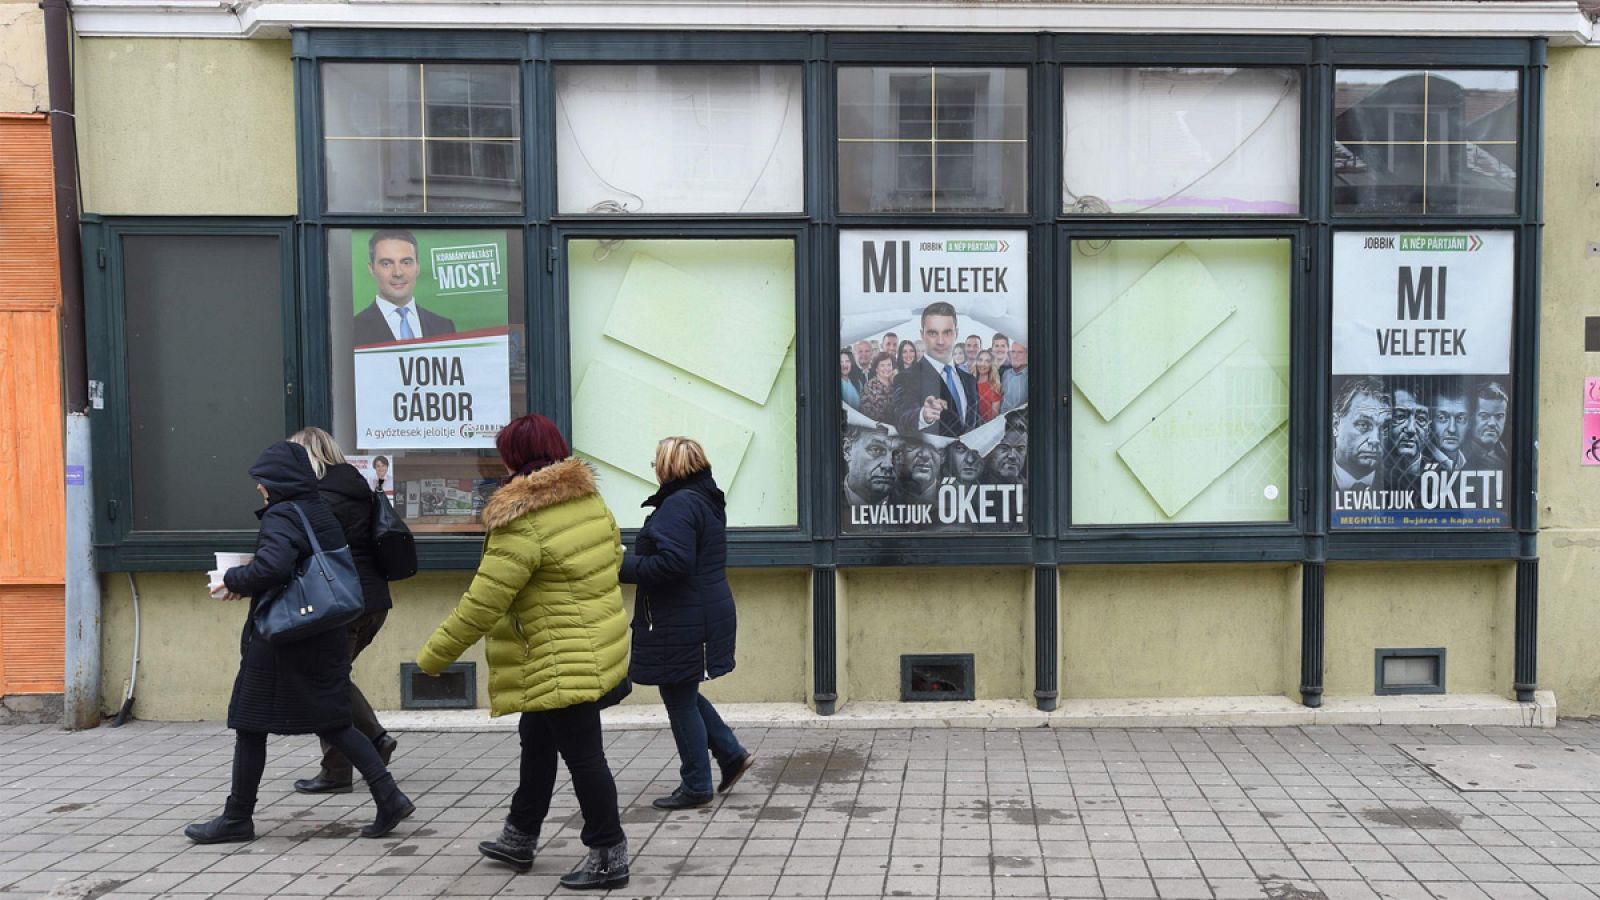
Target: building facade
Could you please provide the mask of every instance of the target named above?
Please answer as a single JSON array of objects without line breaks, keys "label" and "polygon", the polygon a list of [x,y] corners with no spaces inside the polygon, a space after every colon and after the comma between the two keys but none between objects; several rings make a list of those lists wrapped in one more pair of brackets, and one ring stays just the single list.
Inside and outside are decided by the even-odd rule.
[{"label": "building facade", "polygon": [[395,586],[396,610],[355,673],[380,708],[401,705],[404,665],[466,587],[482,535],[475,516],[501,473],[491,447],[499,425],[532,410],[564,426],[626,530],[640,525],[655,440],[682,432],[702,439],[729,497],[731,577],[741,613],[740,667],[710,690],[720,700],[807,703],[823,715],[865,701],[1009,699],[1047,710],[1077,699],[1278,697],[1304,704],[1416,691],[1527,702],[1552,689],[1565,714],[1600,708],[1585,649],[1600,630],[1586,595],[1594,541],[1583,403],[1600,329],[1580,340],[1600,211],[1590,22],[1574,3],[1328,4],[1172,9],[1144,4],[921,4],[910,23],[901,4],[720,4],[256,4],[226,10],[79,0],[75,57],[93,432],[96,564],[103,574],[103,697],[114,708],[131,666],[137,589],[142,718],[217,718],[225,706],[239,609],[211,601],[199,585],[215,551],[250,550],[254,491],[244,471],[262,446],[307,423],[326,427],[387,489],[422,540],[424,573]]},{"label": "building facade", "polygon": [[0,722],[58,721],[62,713],[65,630],[65,525],[60,336],[61,295],[43,16],[35,3],[4,2],[0,8],[0,132],[0,511],[0,663]]}]

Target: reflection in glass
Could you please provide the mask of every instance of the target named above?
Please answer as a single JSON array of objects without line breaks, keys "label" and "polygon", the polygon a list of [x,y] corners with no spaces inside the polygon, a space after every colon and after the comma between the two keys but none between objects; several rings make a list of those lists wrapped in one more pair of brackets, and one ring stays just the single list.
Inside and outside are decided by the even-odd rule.
[{"label": "reflection in glass", "polygon": [[513,65],[474,65],[391,63],[326,63],[321,69],[325,117],[324,155],[328,211],[346,213],[393,212],[458,212],[515,213],[522,209],[519,69]]},{"label": "reflection in glass", "polygon": [[1517,72],[1511,71],[1450,71],[1340,70],[1335,88],[1334,203],[1336,212],[1375,214],[1514,214],[1517,208],[1516,192],[1520,109]]},{"label": "reflection in glass", "polygon": [[425,86],[428,128],[427,136],[431,138],[514,138],[520,135],[518,71],[513,67],[485,65],[445,65],[433,64],[426,67]]},{"label": "reflection in glass", "polygon": [[419,91],[421,65],[408,63],[324,63],[321,68],[324,109],[324,131],[327,138],[421,137]]},{"label": "reflection in glass", "polygon": [[845,67],[839,69],[839,204],[842,212],[908,212],[953,211],[1019,213],[1027,211],[1027,76],[1025,70],[1005,68],[983,69]]},{"label": "reflection in glass", "polygon": [[520,148],[519,143],[506,141],[451,141],[429,140],[427,144],[428,194],[428,212],[517,212],[521,207]]},{"label": "reflection in glass", "polygon": [[330,141],[324,143],[328,210],[337,212],[372,213],[424,212],[423,146],[420,141],[385,140],[381,141]]},{"label": "reflection in glass", "polygon": [[1064,107],[1063,211],[1072,214],[1122,213],[1290,215],[1299,210],[1300,75],[1292,70],[1216,68],[1069,68],[1063,73]]},{"label": "reflection in glass", "polygon": [[564,213],[793,213],[803,211],[803,118],[802,83],[799,66],[666,64],[618,66],[571,65],[556,68],[558,209]]},{"label": "reflection in glass", "polygon": [[1123,240],[1074,241],[1071,254],[1072,524],[1079,525],[1267,521],[1285,521],[1289,514],[1289,346],[1291,242],[1285,239]]}]

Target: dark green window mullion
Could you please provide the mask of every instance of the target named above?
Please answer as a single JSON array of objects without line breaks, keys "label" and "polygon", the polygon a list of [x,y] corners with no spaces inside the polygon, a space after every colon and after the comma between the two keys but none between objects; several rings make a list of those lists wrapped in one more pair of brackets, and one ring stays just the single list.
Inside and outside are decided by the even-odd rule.
[{"label": "dark green window mullion", "polygon": [[300,261],[296,282],[299,287],[299,371],[297,391],[300,395],[302,422],[332,430],[331,365],[331,339],[328,328],[329,316],[326,247],[326,228],[315,221],[302,223],[296,228]]},{"label": "dark green window mullion", "polygon": [[817,346],[809,350],[813,377],[805,387],[797,448],[801,470],[808,470],[813,489],[801,491],[802,525],[815,543],[812,558],[819,564],[832,564],[832,541],[839,534],[841,457],[838,418],[841,400],[833,368],[824,364],[840,331],[837,261],[837,158],[836,85],[833,62],[829,61],[830,37],[819,33],[810,38],[810,57],[804,64],[804,197],[808,216],[809,256],[805,262],[810,275],[800,302],[797,335],[808,332],[818,335]]},{"label": "dark green window mullion", "polygon": [[1054,60],[1055,42],[1050,35],[1036,36],[1038,61],[1030,66],[1030,95],[1028,145],[1030,196],[1028,330],[1030,381],[1028,472],[1029,529],[1035,540],[1035,563],[1054,563],[1058,522],[1065,521],[1064,491],[1058,477],[1070,477],[1070,460],[1063,457],[1063,438],[1069,427],[1070,407],[1056,401],[1065,383],[1058,380],[1058,356],[1065,356],[1070,344],[1046,339],[1055,332],[1059,312],[1055,221],[1061,207],[1062,152],[1062,74]]},{"label": "dark green window mullion", "polygon": [[1512,511],[1513,527],[1523,533],[1522,554],[1529,557],[1536,552],[1537,514],[1537,457],[1539,378],[1539,339],[1543,205],[1542,161],[1544,149],[1543,110],[1547,61],[1545,39],[1532,39],[1529,43],[1529,63],[1523,70],[1520,148],[1520,206],[1522,218],[1517,250],[1518,272],[1513,351],[1514,396],[1520,408],[1515,417],[1513,446],[1515,454],[1513,484],[1515,500]]},{"label": "dark green window mullion", "polygon": [[1299,519],[1307,537],[1307,561],[1320,561],[1325,558],[1330,504],[1328,478],[1331,448],[1328,410],[1331,356],[1332,202],[1333,178],[1333,112],[1335,75],[1329,38],[1317,37],[1312,40],[1312,61],[1305,78],[1305,106],[1302,116],[1304,215],[1309,223],[1301,250],[1309,254],[1311,265],[1304,280],[1303,301],[1292,341],[1293,352],[1301,359],[1298,421],[1302,426],[1300,439],[1291,442],[1292,467],[1297,463],[1300,489],[1307,500]]}]

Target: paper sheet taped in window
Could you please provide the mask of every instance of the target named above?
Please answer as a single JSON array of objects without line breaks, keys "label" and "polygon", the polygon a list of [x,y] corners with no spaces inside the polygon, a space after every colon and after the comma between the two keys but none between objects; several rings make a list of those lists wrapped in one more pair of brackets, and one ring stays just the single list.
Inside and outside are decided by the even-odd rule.
[{"label": "paper sheet taped in window", "polygon": [[[766,404],[795,333],[791,305],[774,306],[690,273],[643,253],[636,253],[631,260],[604,330],[606,335],[759,404]],[[792,256],[787,256],[789,278],[784,295],[792,281]]]},{"label": "paper sheet taped in window", "polygon": [[574,397],[574,443],[577,451],[597,458],[653,484],[655,480],[651,465],[659,439],[673,435],[692,436],[701,443],[721,483],[732,485],[752,438],[752,430],[704,408],[678,394],[646,382],[605,363],[595,362],[588,367]]},{"label": "paper sheet taped in window", "polygon": [[1236,310],[1204,264],[1186,244],[1179,244],[1074,336],[1072,348],[1072,380],[1105,421],[1112,420]]},{"label": "paper sheet taped in window", "polygon": [[1169,517],[1178,513],[1287,419],[1287,387],[1262,354],[1246,342],[1119,448],[1118,454]]}]

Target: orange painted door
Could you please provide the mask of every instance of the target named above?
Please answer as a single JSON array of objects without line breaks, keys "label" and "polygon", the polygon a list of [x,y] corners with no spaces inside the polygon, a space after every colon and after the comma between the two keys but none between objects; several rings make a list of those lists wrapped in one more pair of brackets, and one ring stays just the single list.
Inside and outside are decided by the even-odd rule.
[{"label": "orange painted door", "polygon": [[56,239],[49,126],[45,116],[0,116],[0,244],[0,696],[16,693],[60,693],[64,688],[64,640],[65,493],[60,341],[60,278]]}]

